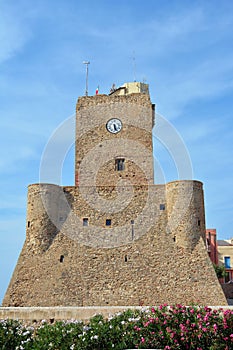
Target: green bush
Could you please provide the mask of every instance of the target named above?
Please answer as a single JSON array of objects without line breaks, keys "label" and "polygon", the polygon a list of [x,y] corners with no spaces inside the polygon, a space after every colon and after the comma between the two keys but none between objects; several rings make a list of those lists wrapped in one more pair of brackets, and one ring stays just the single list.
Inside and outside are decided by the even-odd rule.
[{"label": "green bush", "polygon": [[52,324],[43,322],[35,328],[23,326],[21,322],[10,320],[4,320],[0,322],[0,350],[105,350],[112,349],[116,350],[131,349],[152,349],[156,348],[168,350],[178,349],[181,350],[228,350],[233,349],[233,311],[229,310],[213,310],[208,307],[187,306],[180,305],[172,306],[162,305],[157,308],[146,308],[139,310],[128,310],[105,319],[101,315],[97,315],[90,319],[88,323],[73,321],[56,322]]},{"label": "green bush", "polygon": [[218,278],[224,278],[226,275],[226,270],[224,265],[219,265],[213,264],[216,274]]},{"label": "green bush", "polygon": [[30,349],[30,345],[33,341],[32,339],[32,335],[33,329],[30,327],[24,327],[20,322],[13,320],[0,320],[0,349],[3,350],[18,350],[24,349],[24,346],[29,346],[28,349]]}]

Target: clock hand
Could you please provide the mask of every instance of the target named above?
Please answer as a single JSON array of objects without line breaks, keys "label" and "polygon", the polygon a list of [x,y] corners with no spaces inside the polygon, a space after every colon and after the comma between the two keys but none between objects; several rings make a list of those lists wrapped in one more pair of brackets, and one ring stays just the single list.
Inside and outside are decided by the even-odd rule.
[{"label": "clock hand", "polygon": [[113,124],[115,132],[116,130],[117,132],[117,129],[116,124]]}]

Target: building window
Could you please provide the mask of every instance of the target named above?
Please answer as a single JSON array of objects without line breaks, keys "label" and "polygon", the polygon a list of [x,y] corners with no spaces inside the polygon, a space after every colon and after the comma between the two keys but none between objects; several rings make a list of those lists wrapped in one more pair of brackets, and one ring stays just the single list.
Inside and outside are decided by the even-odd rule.
[{"label": "building window", "polygon": [[199,219],[198,221],[198,226],[202,225],[201,224],[201,221]]},{"label": "building window", "polygon": [[106,219],[106,226],[111,226],[111,219]]},{"label": "building window", "polygon": [[88,218],[83,218],[83,226],[88,226]]},{"label": "building window", "polygon": [[125,168],[125,159],[121,158],[117,159],[115,161],[115,170],[118,171],[123,171]]},{"label": "building window", "polygon": [[128,256],[126,254],[124,260],[126,263],[128,260]]},{"label": "building window", "polygon": [[64,260],[64,255],[61,255],[60,258],[60,259],[61,264]]},{"label": "building window", "polygon": [[165,204],[160,204],[160,210],[165,210]]},{"label": "building window", "polygon": [[28,221],[28,225],[27,225],[29,229],[30,225],[30,221]]},{"label": "building window", "polygon": [[176,242],[176,236],[173,236],[173,241]]},{"label": "building window", "polygon": [[229,256],[225,256],[224,258],[224,262],[225,268],[226,268],[230,269],[231,268],[231,264],[230,257]]}]

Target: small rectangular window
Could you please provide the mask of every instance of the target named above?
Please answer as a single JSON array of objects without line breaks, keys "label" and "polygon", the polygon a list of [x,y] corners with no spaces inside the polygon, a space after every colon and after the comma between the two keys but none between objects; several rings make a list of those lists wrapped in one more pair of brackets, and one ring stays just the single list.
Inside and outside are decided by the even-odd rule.
[{"label": "small rectangular window", "polygon": [[106,226],[111,226],[111,219],[106,219]]},{"label": "small rectangular window", "polygon": [[28,221],[28,229],[30,226],[30,221]]},{"label": "small rectangular window", "polygon": [[199,219],[198,221],[198,226],[202,225],[201,224],[201,221]]},{"label": "small rectangular window", "polygon": [[88,226],[88,218],[83,218],[83,226]]},{"label": "small rectangular window", "polygon": [[121,158],[117,159],[115,161],[115,170],[118,171],[123,171],[125,168],[125,159]]},{"label": "small rectangular window", "polygon": [[165,210],[165,204],[160,204],[160,210]]},{"label": "small rectangular window", "polygon": [[64,255],[61,255],[60,258],[60,259],[61,264],[64,260]]},{"label": "small rectangular window", "polygon": [[231,267],[231,261],[229,256],[225,256],[224,258],[224,262],[225,268],[226,268],[230,269]]}]

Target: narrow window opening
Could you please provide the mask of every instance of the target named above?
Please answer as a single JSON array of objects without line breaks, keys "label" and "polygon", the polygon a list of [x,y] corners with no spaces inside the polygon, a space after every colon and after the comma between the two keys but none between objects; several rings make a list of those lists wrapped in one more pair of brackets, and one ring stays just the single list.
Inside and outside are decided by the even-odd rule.
[{"label": "narrow window opening", "polygon": [[176,236],[174,236],[173,239],[174,242],[176,242]]},{"label": "narrow window opening", "polygon": [[27,225],[29,229],[30,225],[30,221],[28,221],[28,225]]},{"label": "narrow window opening", "polygon": [[88,218],[83,218],[83,226],[88,226]]},{"label": "narrow window opening", "polygon": [[134,240],[134,220],[131,220],[131,230],[132,240]]},{"label": "narrow window opening", "polygon": [[106,219],[106,226],[111,226],[111,219]]},{"label": "narrow window opening", "polygon": [[160,204],[160,210],[165,210],[165,204]]},{"label": "narrow window opening", "polygon": [[225,268],[226,268],[230,269],[231,267],[231,260],[229,256],[225,256],[224,259],[224,264]]},{"label": "narrow window opening", "polygon": [[202,221],[198,220],[198,226],[200,226],[201,222]]},{"label": "narrow window opening", "polygon": [[125,255],[124,260],[126,263],[128,261],[128,257],[129,256]]},{"label": "narrow window opening", "polygon": [[60,259],[61,264],[64,260],[64,255],[61,255],[60,258]]},{"label": "narrow window opening", "polygon": [[115,161],[115,170],[118,171],[123,171],[125,168],[125,159],[121,158],[117,159]]}]

